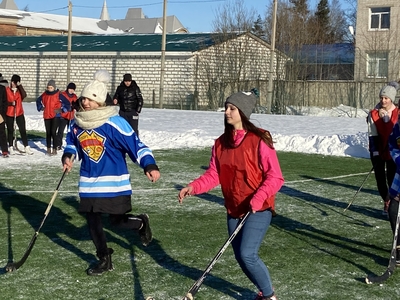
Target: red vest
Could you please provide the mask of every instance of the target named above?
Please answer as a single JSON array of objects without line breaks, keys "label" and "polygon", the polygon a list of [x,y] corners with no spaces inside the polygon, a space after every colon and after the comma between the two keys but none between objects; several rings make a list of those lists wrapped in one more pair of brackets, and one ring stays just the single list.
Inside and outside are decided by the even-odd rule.
[{"label": "red vest", "polygon": [[71,111],[65,112],[66,113],[61,113],[61,117],[62,117],[68,120],[72,120],[74,117],[75,112],[72,108],[72,103],[76,101],[77,100],[77,96],[76,94],[70,95],[66,92],[68,91],[63,91],[62,94],[70,103],[71,105]]},{"label": "red vest", "polygon": [[15,106],[11,106],[11,105],[7,107],[6,115],[10,117],[19,116],[23,114],[24,112],[23,110],[21,93],[17,89],[15,93],[12,91],[10,87],[6,87],[7,99],[8,102],[10,103],[15,101]]},{"label": "red vest", "polygon": [[[241,217],[250,210],[250,200],[263,181],[263,170],[261,170],[259,162],[259,146],[261,139],[253,133],[248,132],[241,142],[236,148],[230,149],[224,148],[221,143],[221,137],[216,140],[215,147],[215,151],[216,165],[220,183],[225,202],[225,206],[229,215],[235,218]],[[275,209],[265,201],[261,211],[270,208]],[[272,196],[269,202],[274,203],[275,196]]]},{"label": "red vest", "polygon": [[398,118],[398,108],[396,107],[392,112],[391,119],[389,122],[385,123],[381,117],[380,119],[378,110],[371,110],[371,117],[375,124],[378,132],[379,137],[378,150],[380,155],[382,159],[387,160],[392,160],[389,150],[388,140],[394,126],[397,122]]},{"label": "red vest", "polygon": [[46,119],[51,119],[56,117],[56,112],[54,111],[61,108],[60,93],[59,91],[53,94],[47,94],[45,91],[42,95],[42,103],[45,108],[43,112],[43,118]]}]

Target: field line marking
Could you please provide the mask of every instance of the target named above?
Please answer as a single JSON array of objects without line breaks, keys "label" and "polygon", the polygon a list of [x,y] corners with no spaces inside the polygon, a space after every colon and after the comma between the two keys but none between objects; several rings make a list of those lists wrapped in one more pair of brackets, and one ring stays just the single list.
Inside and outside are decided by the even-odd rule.
[{"label": "field line marking", "polygon": [[[365,173],[356,173],[350,174],[331,177],[323,178],[306,179],[302,180],[286,181],[284,185],[297,183],[301,183],[315,181],[322,181],[342,178],[358,176],[365,175],[369,173],[367,172],[363,172]],[[42,193],[54,193],[54,190],[43,191],[37,190],[16,191],[12,190],[7,190],[9,191],[0,191],[0,194],[21,194]],[[151,188],[153,189],[140,189],[132,190],[133,194],[137,193],[148,192],[167,191],[174,190],[178,190],[175,188],[163,188],[157,189]],[[59,194],[65,193],[63,194],[78,194],[78,190],[72,191],[62,191],[63,190],[59,191]]]}]

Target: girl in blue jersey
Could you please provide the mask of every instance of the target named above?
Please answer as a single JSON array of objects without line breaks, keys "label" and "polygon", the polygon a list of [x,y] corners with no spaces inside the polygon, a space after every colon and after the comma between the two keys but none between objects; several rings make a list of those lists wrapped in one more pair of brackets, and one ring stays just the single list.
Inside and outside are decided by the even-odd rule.
[{"label": "girl in blue jersey", "polygon": [[161,177],[151,150],[139,139],[126,120],[118,115],[118,107],[105,105],[107,94],[107,84],[111,78],[107,70],[99,70],[94,75],[94,79],[85,85],[81,94],[80,109],[75,115],[75,119],[66,138],[67,144],[62,157],[63,169],[70,171],[73,164],[71,158],[73,154],[81,159],[79,186],[80,205],[78,211],[85,214],[91,237],[94,243],[99,260],[96,266],[87,269],[87,275],[100,275],[105,272],[114,269],[111,260],[112,249],[107,247],[106,235],[104,234],[101,214],[105,213],[109,215],[110,223],[115,226],[131,229],[138,231],[143,245],[146,246],[153,240],[148,217],[145,213],[137,216],[126,213],[132,210],[131,201],[132,188],[130,182],[130,177],[125,158],[127,153],[131,160],[140,166],[150,181],[155,182]]}]

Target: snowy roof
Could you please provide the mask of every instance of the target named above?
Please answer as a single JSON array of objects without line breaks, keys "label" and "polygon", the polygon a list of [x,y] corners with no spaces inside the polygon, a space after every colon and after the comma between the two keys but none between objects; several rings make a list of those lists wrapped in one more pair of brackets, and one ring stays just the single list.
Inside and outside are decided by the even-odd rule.
[{"label": "snowy roof", "polygon": [[[72,32],[86,34],[107,34],[138,33],[142,33],[146,34],[151,33],[162,33],[162,18],[143,18],[112,20],[107,20],[107,16],[103,16],[106,11],[103,6],[102,15],[102,19],[76,17],[72,17]],[[50,29],[53,30],[68,32],[68,16],[42,13],[29,12],[11,9],[0,9],[0,18],[16,19],[18,26],[25,28]],[[187,32],[187,30],[175,16],[167,16],[167,33],[176,33]]]},{"label": "snowy roof", "polygon": [[[148,34],[149,33],[161,33],[162,31],[163,18],[141,18],[129,19],[125,19],[111,20],[104,20],[101,22],[112,28],[118,28],[123,31],[133,34],[140,33]],[[178,19],[174,16],[167,16],[166,21],[167,26],[166,27],[167,33],[172,33],[187,32],[187,30]],[[102,26],[102,24],[99,25]]]},{"label": "snowy roof", "polygon": [[[36,28],[58,30],[68,32],[68,16],[51,14],[39,13],[16,10],[0,9],[0,17],[7,18],[14,18],[18,20],[17,23],[19,27]],[[72,22],[71,26],[73,32],[100,34],[121,34],[122,30],[105,26],[100,27],[98,23],[103,20],[99,19],[76,17],[72,17]]]},{"label": "snowy roof", "polygon": [[[71,51],[101,51],[105,52],[110,51],[149,52],[161,51],[162,34],[140,34],[132,35],[126,34],[124,35],[92,35],[72,36],[71,43]],[[68,43],[68,38],[65,34],[64,36],[11,36],[1,37],[0,42],[0,52],[7,52],[16,51],[27,52],[32,51],[50,52],[67,51]],[[215,44],[215,36],[211,33],[195,33],[191,34],[166,34],[166,51],[187,52],[192,52],[200,50]]]}]

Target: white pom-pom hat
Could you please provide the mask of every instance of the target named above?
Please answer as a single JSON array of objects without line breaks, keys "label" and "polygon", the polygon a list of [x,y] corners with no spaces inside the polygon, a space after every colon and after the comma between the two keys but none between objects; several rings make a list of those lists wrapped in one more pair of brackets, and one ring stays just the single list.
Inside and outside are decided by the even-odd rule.
[{"label": "white pom-pom hat", "polygon": [[110,75],[107,70],[99,70],[94,73],[93,80],[87,83],[84,87],[81,93],[81,97],[84,97],[89,99],[95,101],[100,104],[105,103],[107,96],[107,84],[109,83],[110,79]]}]

